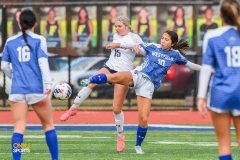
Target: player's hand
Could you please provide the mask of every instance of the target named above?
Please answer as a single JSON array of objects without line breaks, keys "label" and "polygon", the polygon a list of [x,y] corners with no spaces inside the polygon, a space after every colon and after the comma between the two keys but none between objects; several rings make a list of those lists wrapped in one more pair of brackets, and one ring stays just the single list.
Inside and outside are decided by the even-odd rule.
[{"label": "player's hand", "polygon": [[205,99],[201,98],[198,98],[198,110],[200,114],[204,119],[206,115],[207,115],[208,111],[206,104],[206,103]]},{"label": "player's hand", "polygon": [[134,47],[132,48],[132,52],[140,53],[140,48],[142,47],[138,44],[134,45]]},{"label": "player's hand", "polygon": [[46,89],[45,92],[46,95],[50,95],[51,91],[51,89]]},{"label": "player's hand", "polygon": [[120,43],[111,43],[107,45],[106,48],[107,49],[112,49],[119,48],[120,47]]}]

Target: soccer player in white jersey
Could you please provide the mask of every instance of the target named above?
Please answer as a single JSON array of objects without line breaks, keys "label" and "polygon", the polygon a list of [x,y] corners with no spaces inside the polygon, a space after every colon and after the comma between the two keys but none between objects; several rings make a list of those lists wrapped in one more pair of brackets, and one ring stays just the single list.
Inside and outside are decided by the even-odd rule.
[{"label": "soccer player in white jersey", "polygon": [[[107,74],[114,73],[121,71],[128,71],[133,69],[133,63],[136,53],[129,49],[120,46],[120,43],[125,44],[133,44],[131,45],[142,43],[142,39],[136,34],[132,32],[129,19],[125,16],[120,16],[116,18],[115,24],[116,32],[113,38],[113,42],[106,46],[107,49],[111,49],[111,54],[108,61],[106,63],[96,74],[105,73]],[[113,109],[115,120],[117,132],[118,132],[117,149],[118,152],[122,152],[125,146],[124,137],[123,131],[124,117],[122,110],[122,106],[127,93],[129,87],[124,85],[114,84],[114,92]],[[73,104],[70,109],[63,114],[60,118],[61,121],[65,121],[71,116],[76,115],[77,111],[77,107],[88,97],[94,87],[95,88],[98,84],[90,84],[87,86],[82,88],[76,97]]]},{"label": "soccer player in white jersey", "polygon": [[[240,6],[236,0],[224,0],[220,6],[220,17],[221,17],[223,26],[213,30],[204,36],[203,45],[203,52],[202,67],[200,72],[198,94],[198,109],[203,118],[207,114],[209,109],[218,142],[218,150],[219,160],[232,160],[231,151],[231,134],[230,130],[231,124],[231,119],[232,119],[235,127],[238,146],[240,146],[240,80],[239,82],[240,74],[240,24],[239,20]],[[208,87],[209,83],[209,92],[206,105],[206,98]]]},{"label": "soccer player in white jersey", "polygon": [[12,156],[13,160],[20,160],[22,151],[19,146],[23,143],[23,136],[26,128],[28,108],[28,105],[31,105],[38,116],[42,124],[45,134],[46,141],[53,160],[58,160],[58,141],[56,132],[54,128],[52,115],[52,111],[50,99],[48,96],[51,91],[52,85],[49,68],[47,51],[46,40],[43,36],[38,35],[34,33],[34,28],[37,26],[35,14],[30,10],[25,10],[21,12],[19,26],[23,34],[16,35],[9,38],[8,39],[5,45],[3,52],[1,64],[1,68],[8,78],[12,79],[11,89],[9,95],[10,104],[14,122],[14,132],[11,140]]},{"label": "soccer player in white jersey", "polygon": [[[125,72],[118,72],[114,74],[99,74],[92,77],[88,80],[90,84],[94,83],[101,84],[108,82],[111,83],[124,85],[134,87],[137,96],[138,112],[139,112],[138,116],[139,124],[136,137],[136,141],[135,150],[137,154],[145,154],[141,147],[141,145],[146,135],[148,128],[148,119],[150,112],[150,108],[152,96],[155,88],[159,88],[161,85],[161,81],[164,77],[171,66],[175,63],[181,65],[185,65],[192,69],[196,70],[200,70],[201,66],[200,66],[189,61],[184,57],[185,55],[184,50],[189,47],[188,43],[185,37],[178,42],[178,36],[176,32],[172,31],[165,31],[161,39],[161,44],[149,43],[137,45],[134,46],[130,44],[121,44],[121,46],[128,48],[133,48],[133,51],[145,55],[144,61],[141,65],[137,67],[133,70]],[[88,84],[86,79],[82,82]]]}]

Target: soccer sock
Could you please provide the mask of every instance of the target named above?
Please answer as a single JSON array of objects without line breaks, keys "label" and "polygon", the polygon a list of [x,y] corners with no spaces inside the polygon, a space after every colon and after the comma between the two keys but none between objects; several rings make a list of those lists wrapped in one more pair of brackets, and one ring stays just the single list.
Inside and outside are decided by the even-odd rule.
[{"label": "soccer sock", "polygon": [[19,151],[14,151],[14,149],[21,149],[20,147],[16,147],[18,144],[18,146],[23,143],[23,134],[18,133],[14,132],[12,135],[11,145],[12,151],[12,156],[13,160],[20,160],[21,158],[21,153],[23,152]]},{"label": "soccer sock", "polygon": [[49,150],[51,154],[52,160],[58,160],[58,140],[57,136],[56,131],[55,129],[51,129],[53,130],[49,130],[45,132],[46,143],[47,143]]},{"label": "soccer sock", "polygon": [[229,155],[223,155],[219,156],[219,160],[232,160],[232,158],[231,154],[227,154]]},{"label": "soccer sock", "polygon": [[123,128],[124,120],[124,116],[123,112],[122,112],[118,114],[114,114],[115,119],[116,127],[118,134],[119,135],[123,135]]},{"label": "soccer sock", "polygon": [[92,78],[91,76],[90,83],[103,84],[107,82],[107,78],[106,74],[96,74],[98,75],[94,75]]},{"label": "soccer sock", "polygon": [[146,135],[148,128],[149,127],[145,128],[141,128],[139,124],[138,126],[137,134],[136,141],[136,146],[141,146],[142,143]]},{"label": "soccer sock", "polygon": [[92,91],[92,89],[88,87],[83,87],[80,91],[76,97],[74,101],[74,105],[72,107],[78,108],[87,97],[88,99],[88,97]]}]

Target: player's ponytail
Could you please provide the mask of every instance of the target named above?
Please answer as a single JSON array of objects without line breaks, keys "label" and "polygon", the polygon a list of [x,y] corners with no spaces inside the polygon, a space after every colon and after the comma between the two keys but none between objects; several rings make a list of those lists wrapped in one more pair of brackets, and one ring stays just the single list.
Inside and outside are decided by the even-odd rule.
[{"label": "player's ponytail", "polygon": [[187,49],[188,51],[189,45],[187,37],[185,37],[181,39],[178,42],[178,36],[176,32],[174,31],[168,30],[164,32],[167,33],[171,38],[172,44],[175,44],[171,47],[175,50],[178,50],[179,51],[181,55],[185,57],[186,55],[185,51],[186,53]]},{"label": "player's ponytail", "polygon": [[22,11],[19,18],[20,23],[22,32],[23,38],[25,42],[29,48],[29,49],[33,49],[32,48],[28,43],[27,37],[26,30],[33,28],[33,27],[36,22],[36,17],[34,13],[32,13],[34,12],[28,9],[26,9]]},{"label": "player's ponytail", "polygon": [[115,21],[115,22],[118,21],[122,22],[124,25],[128,26],[130,32],[134,32],[133,31],[131,27],[129,18],[125,16],[118,16]]},{"label": "player's ponytail", "polygon": [[239,33],[240,33],[240,24],[238,16],[239,14],[240,9],[239,7],[239,3],[235,0],[225,0],[223,1],[222,1],[220,9],[221,15],[222,13],[222,18],[223,22],[229,25],[231,25],[236,26]]}]

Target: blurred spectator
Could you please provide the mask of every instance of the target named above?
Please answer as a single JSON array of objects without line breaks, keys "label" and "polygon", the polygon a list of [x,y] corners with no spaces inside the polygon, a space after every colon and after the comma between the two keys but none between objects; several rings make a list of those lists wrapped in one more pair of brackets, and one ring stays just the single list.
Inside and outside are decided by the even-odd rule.
[{"label": "blurred spectator", "polygon": [[62,28],[61,23],[56,20],[55,19],[56,15],[56,11],[54,9],[50,9],[48,12],[48,20],[44,23],[43,28],[43,33],[47,40],[47,46],[50,47],[61,47],[61,43],[63,48],[64,46],[65,48],[65,43],[62,32]]},{"label": "blurred spectator", "polygon": [[80,48],[82,46],[86,47],[90,47],[92,46],[91,41],[93,34],[93,25],[90,19],[89,19],[87,10],[83,7],[79,10],[78,14],[78,18],[79,18],[76,24],[75,23],[74,34],[74,41],[76,42],[80,42],[78,43]]},{"label": "blurred spectator", "polygon": [[10,36],[16,35],[20,33],[21,33],[21,31],[18,25],[19,19],[20,13],[21,15],[21,10],[17,10],[14,14],[14,15],[12,23],[10,30]]},{"label": "blurred spectator", "polygon": [[109,43],[113,41],[113,34],[116,32],[115,27],[115,21],[118,15],[118,11],[116,7],[112,7],[109,13],[109,20],[107,21],[106,26],[104,40],[105,41],[109,42]]},{"label": "blurred spectator", "polygon": [[200,39],[203,40],[204,35],[209,31],[213,29],[218,28],[218,27],[217,23],[213,22],[212,19],[213,15],[213,11],[211,7],[208,7],[204,12],[204,16],[206,20],[206,22],[200,26]]},{"label": "blurred spectator", "polygon": [[168,29],[176,31],[179,37],[179,38],[186,37],[188,36],[189,24],[185,21],[184,16],[185,18],[185,13],[183,8],[180,6],[179,5],[175,11],[174,16],[171,22],[170,23],[170,28]]},{"label": "blurred spectator", "polygon": [[154,35],[153,32],[153,26],[151,22],[150,22],[148,17],[149,15],[148,10],[145,8],[141,8],[138,14],[139,18],[137,22],[135,23],[134,27],[134,31],[136,31],[138,35],[142,38],[143,42],[147,43],[151,42],[152,39]]}]

